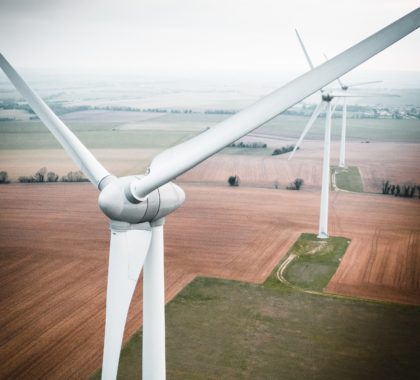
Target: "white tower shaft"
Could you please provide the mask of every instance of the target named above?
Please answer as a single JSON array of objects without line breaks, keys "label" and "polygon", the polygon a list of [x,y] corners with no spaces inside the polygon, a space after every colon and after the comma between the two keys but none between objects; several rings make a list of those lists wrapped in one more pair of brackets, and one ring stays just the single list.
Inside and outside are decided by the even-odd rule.
[{"label": "white tower shaft", "polygon": [[319,231],[318,238],[328,238],[328,209],[329,197],[330,175],[330,151],[331,129],[331,103],[329,100],[327,103],[325,129],[323,162],[322,181],[321,197],[320,214]]},{"label": "white tower shaft", "polygon": [[152,225],[152,239],[148,254],[145,260],[143,278],[143,341],[142,378],[149,380],[164,380],[166,377],[165,342],[165,313],[164,278],[164,247],[163,220]]},{"label": "white tower shaft", "polygon": [[347,98],[343,96],[343,103],[342,118],[342,122],[341,139],[340,150],[339,167],[345,168],[345,164],[346,134],[346,130],[347,110]]}]

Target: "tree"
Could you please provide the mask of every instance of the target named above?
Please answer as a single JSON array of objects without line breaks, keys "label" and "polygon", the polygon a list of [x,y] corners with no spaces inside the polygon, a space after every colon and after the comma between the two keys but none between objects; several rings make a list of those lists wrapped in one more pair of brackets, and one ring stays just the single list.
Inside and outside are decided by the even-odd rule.
[{"label": "tree", "polygon": [[403,185],[403,195],[401,196],[405,197],[409,197],[410,189],[410,185]]},{"label": "tree", "polygon": [[37,171],[33,177],[34,178],[34,182],[44,182],[46,177],[47,169],[45,166]]},{"label": "tree", "polygon": [[300,178],[297,178],[287,186],[286,189],[291,190],[300,190],[304,182],[304,180]]},{"label": "tree", "polygon": [[[280,148],[275,149],[272,154],[273,155],[278,155],[283,154],[294,150],[295,145],[287,145],[289,146],[284,146]],[[297,151],[299,148],[298,146]]]},{"label": "tree", "polygon": [[411,186],[409,197],[410,196],[412,198],[413,198],[415,193],[416,187],[416,185],[415,185]]},{"label": "tree", "polygon": [[390,191],[392,195],[394,195],[396,188],[396,186],[394,185],[392,185]]},{"label": "tree", "polygon": [[240,180],[239,176],[235,175],[236,176],[231,176],[228,178],[228,182],[230,186],[239,186]]},{"label": "tree", "polygon": [[85,182],[89,180],[83,175],[84,174],[80,171],[71,171],[66,175],[61,177],[61,181],[64,182]]},{"label": "tree", "polygon": [[52,172],[48,172],[47,175],[47,182],[56,182],[58,181],[59,177],[56,173]]},{"label": "tree", "polygon": [[8,173],[5,171],[0,171],[0,184],[7,184],[11,182],[8,179]]},{"label": "tree", "polygon": [[382,186],[382,194],[389,194],[391,187],[389,181],[387,180],[388,181],[383,181]]},{"label": "tree", "polygon": [[18,179],[19,182],[22,183],[30,183],[34,182],[34,177],[32,176],[20,176]]},{"label": "tree", "polygon": [[294,184],[296,188],[296,190],[300,190],[300,189],[304,182],[304,180],[300,178],[296,178],[294,181]]}]

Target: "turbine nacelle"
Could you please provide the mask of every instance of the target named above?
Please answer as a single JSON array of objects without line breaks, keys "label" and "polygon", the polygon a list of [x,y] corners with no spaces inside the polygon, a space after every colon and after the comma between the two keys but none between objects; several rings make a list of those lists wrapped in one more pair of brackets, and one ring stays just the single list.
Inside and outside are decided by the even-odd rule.
[{"label": "turbine nacelle", "polygon": [[327,92],[322,92],[322,100],[328,102],[330,102],[334,97],[335,96]]},{"label": "turbine nacelle", "polygon": [[120,221],[132,224],[156,221],[168,215],[181,206],[185,199],[185,193],[180,187],[171,182],[169,182],[148,194],[144,201],[139,201],[132,197],[130,189],[131,182],[141,180],[145,176],[128,176],[118,178],[112,177],[108,180],[101,192],[98,200],[99,206],[103,213],[110,219],[114,221]]}]

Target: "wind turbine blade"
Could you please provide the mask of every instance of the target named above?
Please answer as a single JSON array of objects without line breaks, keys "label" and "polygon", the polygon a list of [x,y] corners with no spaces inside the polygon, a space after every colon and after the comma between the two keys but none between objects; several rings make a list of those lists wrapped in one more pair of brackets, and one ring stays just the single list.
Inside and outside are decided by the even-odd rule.
[{"label": "wind turbine blade", "polygon": [[[344,89],[344,88],[348,87],[344,85],[340,78],[337,78],[337,82],[339,83],[340,88]],[[324,52],[323,54],[326,61],[328,61],[329,60],[326,54]]]},{"label": "wind turbine blade", "polygon": [[347,87],[353,87],[366,85],[378,83],[383,83],[383,81],[379,80],[380,81],[375,81],[359,82],[353,83],[348,85]]},{"label": "wind turbine blade", "polygon": [[314,66],[304,45],[304,44],[296,28],[295,31],[295,32],[299,41],[301,47],[303,51],[307,61],[309,65],[311,70],[315,69],[314,68]]},{"label": "wind turbine blade", "polygon": [[[102,379],[107,380],[115,380],[117,375],[120,353],[125,325],[130,303],[142,268],[150,245],[152,235],[149,222],[137,226],[141,229],[134,229],[126,228],[126,223],[111,222],[111,235],[108,278],[106,302],[106,315],[104,349],[102,371]],[[121,224],[122,228],[118,225]]]},{"label": "wind turbine blade", "polygon": [[53,112],[45,103],[24,81],[5,58],[0,53],[0,66],[11,82],[26,100],[37,115],[44,124],[50,131],[90,181],[98,187],[102,179],[111,174],[96,160],[96,159],[90,152]]},{"label": "wind turbine blade", "polygon": [[309,130],[312,126],[318,116],[325,108],[325,101],[321,101],[316,108],[311,116],[296,144],[295,145],[293,150],[289,156],[288,160],[290,160],[293,156],[305,137]]},{"label": "wind turbine blade", "polygon": [[131,186],[132,195],[138,199],[142,199],[155,189],[197,165],[226,146],[252,131],[331,82],[359,65],[418,28],[420,24],[420,7],[335,57],[301,76],[224,121],[189,140],[176,146],[166,150],[155,157],[150,166],[147,175],[143,178],[133,182]]}]

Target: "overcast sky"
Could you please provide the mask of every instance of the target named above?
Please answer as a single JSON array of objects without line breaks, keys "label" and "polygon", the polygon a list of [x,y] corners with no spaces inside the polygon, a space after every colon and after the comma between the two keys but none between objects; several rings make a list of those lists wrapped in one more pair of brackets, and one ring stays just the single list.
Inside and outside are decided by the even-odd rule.
[{"label": "overcast sky", "polygon": [[[103,71],[110,70],[145,70],[150,69],[177,70],[285,70],[300,71],[308,69],[294,33],[295,27],[299,30],[315,63],[323,62],[322,51],[332,57],[400,17],[419,6],[418,0],[292,0],[288,1],[268,0],[98,0],[0,0],[0,50],[17,68],[92,69]],[[361,70],[420,70],[420,30],[412,34],[364,64]]]}]

